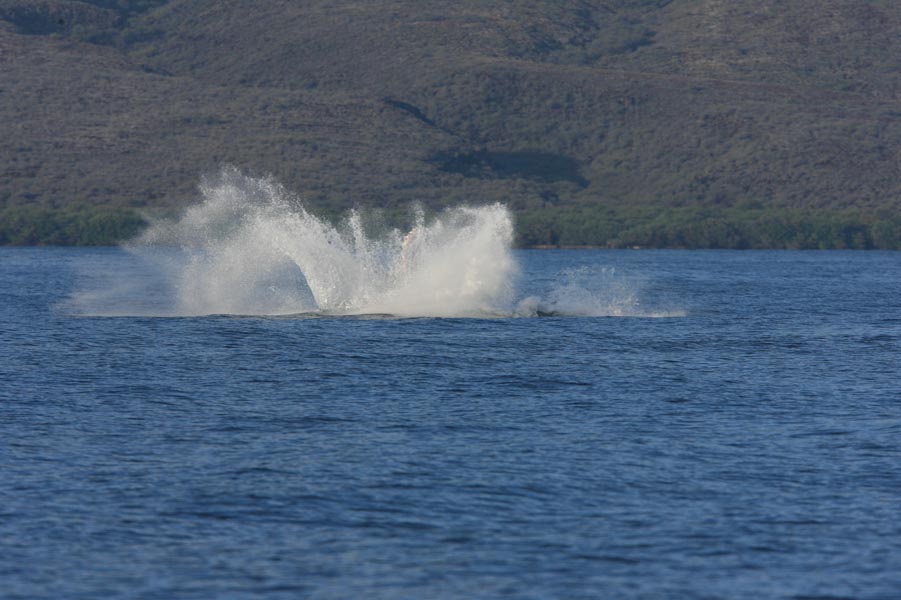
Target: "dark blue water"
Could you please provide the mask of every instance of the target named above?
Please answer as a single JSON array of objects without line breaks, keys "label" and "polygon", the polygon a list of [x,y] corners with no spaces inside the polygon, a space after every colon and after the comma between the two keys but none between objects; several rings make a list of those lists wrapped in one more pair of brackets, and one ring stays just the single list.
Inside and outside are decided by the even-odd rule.
[{"label": "dark blue water", "polygon": [[636,294],[639,304],[684,317],[628,318],[437,319],[204,317],[200,318],[81,317],[70,314],[65,301],[91,272],[123,268],[121,250],[0,249],[0,596],[7,598],[795,598],[901,598],[901,253],[533,251],[520,253],[523,293],[540,292],[575,266],[602,267],[600,286]]}]

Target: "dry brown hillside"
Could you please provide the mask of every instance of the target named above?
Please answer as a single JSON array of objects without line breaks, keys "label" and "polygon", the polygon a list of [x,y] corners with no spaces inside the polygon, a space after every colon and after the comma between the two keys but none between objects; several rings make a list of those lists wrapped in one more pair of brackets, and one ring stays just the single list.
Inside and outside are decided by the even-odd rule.
[{"label": "dry brown hillside", "polygon": [[631,211],[687,208],[858,211],[897,215],[901,206],[901,2],[849,0],[698,0],[455,2],[414,1],[162,0],[140,2],[0,0],[0,206],[95,206],[172,207],[193,201],[198,177],[226,162],[256,173],[272,173],[318,208],[335,210],[354,205],[399,206],[416,199],[428,205],[502,200],[522,211]]}]

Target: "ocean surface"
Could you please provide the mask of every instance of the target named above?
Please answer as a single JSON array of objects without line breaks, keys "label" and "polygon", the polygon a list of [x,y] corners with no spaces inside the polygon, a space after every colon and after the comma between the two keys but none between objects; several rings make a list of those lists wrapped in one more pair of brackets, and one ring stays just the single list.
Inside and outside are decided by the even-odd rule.
[{"label": "ocean surface", "polygon": [[[154,247],[123,249],[0,248],[0,596],[6,599],[411,598],[674,598],[901,599],[901,252],[505,251],[510,274],[503,305],[481,313],[444,294],[448,314],[415,316],[415,304],[403,303],[405,315],[344,308],[278,311],[260,290],[286,298],[277,268],[264,283],[231,280],[216,293],[240,298],[239,311],[205,315],[195,289],[185,301],[185,272],[194,280],[217,264]],[[298,302],[326,302],[310,282]],[[255,298],[270,310],[251,314]]]}]

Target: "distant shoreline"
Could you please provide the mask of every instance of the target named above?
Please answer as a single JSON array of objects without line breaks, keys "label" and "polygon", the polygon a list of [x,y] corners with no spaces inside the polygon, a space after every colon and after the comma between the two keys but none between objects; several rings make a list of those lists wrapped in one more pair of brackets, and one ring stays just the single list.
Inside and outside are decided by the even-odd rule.
[{"label": "distant shoreline", "polygon": [[[826,250],[901,250],[901,213],[887,210],[855,210],[835,211],[774,208],[728,209],[649,207],[615,210],[600,205],[578,209],[542,209],[514,211],[515,231],[514,248],[539,250],[560,249],[643,249]],[[148,217],[132,207],[82,206],[61,209],[27,206],[0,207],[0,246],[113,246],[137,236],[148,225]],[[398,216],[383,223],[389,227],[404,227],[403,217]]]}]

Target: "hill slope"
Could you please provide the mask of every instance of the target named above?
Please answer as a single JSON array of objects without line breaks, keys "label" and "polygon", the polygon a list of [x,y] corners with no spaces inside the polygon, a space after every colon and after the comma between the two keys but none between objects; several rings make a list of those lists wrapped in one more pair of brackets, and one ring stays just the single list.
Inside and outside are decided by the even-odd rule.
[{"label": "hill slope", "polygon": [[[198,177],[227,162],[255,173],[272,173],[316,208],[332,211],[351,206],[400,206],[415,200],[428,205],[503,200],[521,212],[523,242],[685,245],[781,245],[756,239],[742,226],[777,216],[785,226],[834,217],[859,230],[841,233],[847,246],[855,233],[866,230],[863,245],[891,246],[901,242],[897,227],[901,198],[901,3],[857,0],[730,0],[542,1],[441,3],[430,0],[383,1],[193,0],[106,2],[0,0],[0,205],[5,208],[94,206],[164,208],[191,203]],[[725,218],[732,232],[713,241],[651,234],[675,220],[694,221]],[[638,225],[647,228],[644,238],[619,234]]]}]

